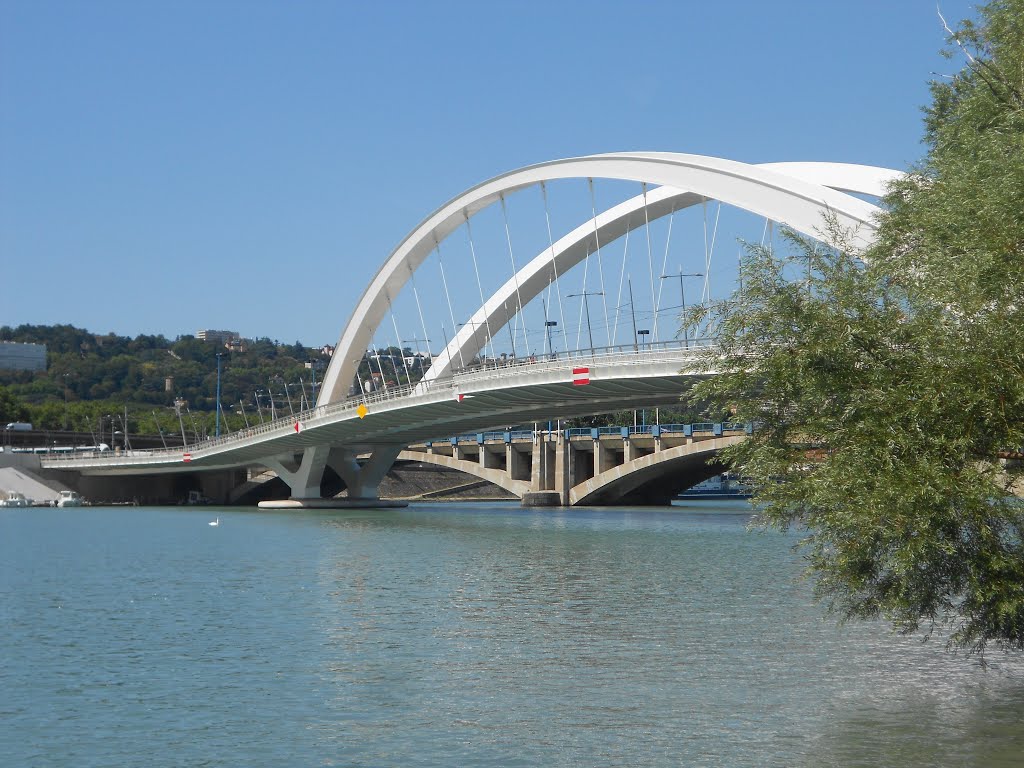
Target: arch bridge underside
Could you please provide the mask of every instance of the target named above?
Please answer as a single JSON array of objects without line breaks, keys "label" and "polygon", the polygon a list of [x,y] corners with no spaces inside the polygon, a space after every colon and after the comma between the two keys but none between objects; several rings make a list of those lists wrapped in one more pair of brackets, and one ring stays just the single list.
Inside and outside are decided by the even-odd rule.
[{"label": "arch bridge underside", "polygon": [[498,486],[510,494],[531,503],[569,505],[642,504],[667,504],[681,492],[723,471],[717,457],[724,449],[744,438],[743,430],[733,430],[726,434],[697,436],[654,435],[650,433],[620,437],[612,435],[567,439],[564,434],[535,433],[531,437],[514,440],[478,441],[474,444],[448,443],[412,446],[398,454],[398,460],[421,463],[453,469]]}]

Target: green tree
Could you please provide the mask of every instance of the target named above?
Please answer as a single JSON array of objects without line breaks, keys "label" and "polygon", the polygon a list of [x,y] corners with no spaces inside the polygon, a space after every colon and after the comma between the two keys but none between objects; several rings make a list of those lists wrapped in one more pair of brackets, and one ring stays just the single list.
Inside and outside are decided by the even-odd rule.
[{"label": "green tree", "polygon": [[728,463],[755,484],[765,526],[805,528],[803,548],[818,593],[844,618],[885,616],[902,632],[942,628],[950,647],[982,652],[987,645],[1024,650],[1024,506],[1008,494],[1021,488],[1019,474],[1003,465],[1007,450],[1024,447],[1024,0],[996,0],[980,9],[978,23],[964,22],[950,41],[954,53],[967,61],[953,79],[932,84],[933,102],[926,112],[927,156],[887,195],[877,243],[864,254],[825,248],[792,235],[786,254],[751,247],[743,265],[742,293],[697,314],[718,327],[722,346],[705,360],[708,370],[722,371],[696,387],[694,395],[759,426],[752,437],[729,451]]},{"label": "green tree", "polygon": [[0,425],[0,429],[5,424],[16,421],[26,421],[29,417],[29,408],[6,387],[0,386]]}]

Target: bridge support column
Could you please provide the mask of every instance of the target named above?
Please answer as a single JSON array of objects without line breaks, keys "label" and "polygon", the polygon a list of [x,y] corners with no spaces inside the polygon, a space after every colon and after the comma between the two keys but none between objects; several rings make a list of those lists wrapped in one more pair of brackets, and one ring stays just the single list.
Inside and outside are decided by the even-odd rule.
[{"label": "bridge support column", "polygon": [[531,477],[530,469],[527,465],[526,457],[511,443],[506,443],[506,470],[512,480],[525,480],[529,481]]},{"label": "bridge support column", "polygon": [[593,442],[594,456],[594,474],[596,475],[608,470],[617,465],[618,452],[613,450],[608,446],[607,442],[597,438]]},{"label": "bridge support column", "polygon": [[480,444],[479,449],[479,454],[478,458],[480,466],[485,469],[491,469],[498,468],[499,464],[496,460],[495,454],[488,450],[487,444]]},{"label": "bridge support column", "polygon": [[572,468],[571,443],[566,437],[564,431],[559,431],[555,447],[555,466],[554,489],[559,497],[561,505],[568,506],[570,502],[569,493],[572,486]]},{"label": "bridge support column", "polygon": [[353,451],[345,449],[337,450],[331,453],[328,463],[346,483],[348,499],[370,501],[379,499],[378,488],[379,484],[391,467],[404,446],[398,445],[376,446],[367,462],[360,465]]},{"label": "bridge support column", "polygon": [[531,491],[553,491],[555,487],[555,467],[556,457],[553,448],[554,443],[550,439],[546,433],[536,433],[533,449],[533,454],[531,472]]},{"label": "bridge support column", "polygon": [[315,446],[304,449],[301,459],[297,465],[292,457],[276,457],[265,459],[264,464],[271,469],[289,486],[291,499],[318,499],[322,497],[320,488],[329,453],[329,446]]}]

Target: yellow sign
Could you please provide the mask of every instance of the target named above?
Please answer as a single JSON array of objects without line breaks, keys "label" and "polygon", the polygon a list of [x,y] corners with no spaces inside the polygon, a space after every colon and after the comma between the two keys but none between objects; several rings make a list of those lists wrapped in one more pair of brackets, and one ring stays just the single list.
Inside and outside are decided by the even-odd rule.
[{"label": "yellow sign", "polygon": [[356,412],[360,419],[365,418],[369,411],[365,404],[361,404],[357,407]]}]

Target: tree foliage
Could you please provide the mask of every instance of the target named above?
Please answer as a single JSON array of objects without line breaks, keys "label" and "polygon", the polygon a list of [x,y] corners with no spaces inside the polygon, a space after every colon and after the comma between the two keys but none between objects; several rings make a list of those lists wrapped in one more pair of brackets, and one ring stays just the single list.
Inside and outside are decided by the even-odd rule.
[{"label": "tree foliage", "polygon": [[[158,425],[165,433],[180,433],[181,425],[173,407],[176,400],[188,402],[187,432],[212,433],[216,407],[217,357],[221,356],[221,398],[223,415],[232,430],[261,418],[256,402],[268,417],[272,392],[275,412],[285,413],[290,399],[295,410],[312,399],[313,372],[305,367],[311,359],[323,368],[328,362],[317,350],[304,348],[299,344],[281,346],[267,338],[254,339],[243,352],[185,335],[172,341],[160,335],[139,335],[133,339],[113,334],[100,335],[68,325],[46,326],[24,325],[0,327],[0,340],[47,345],[47,371],[0,371],[0,411],[16,414],[6,420],[28,420],[41,429],[62,429],[65,424],[74,431],[99,431],[104,418],[129,410],[130,432],[156,433]],[[248,416],[231,414],[244,408]]]},{"label": "tree foliage", "polygon": [[[758,425],[753,437],[730,450],[728,462],[755,485],[765,526],[805,528],[804,551],[819,594],[845,618],[885,616],[901,631],[942,628],[951,647],[982,651],[988,645],[1024,650],[1024,506],[1009,493],[1021,487],[1019,472],[1004,460],[1024,446],[1024,0],[999,0],[980,8],[978,23],[966,22],[949,38],[953,55],[964,56],[965,66],[951,80],[935,82],[926,116],[927,156],[888,193],[876,244],[863,254],[821,245],[790,234],[785,253],[750,247],[742,271],[742,290],[726,301],[700,311],[719,331],[722,346],[704,360],[708,371],[720,372],[697,387],[693,394]],[[833,242],[847,236],[828,223]]]}]

